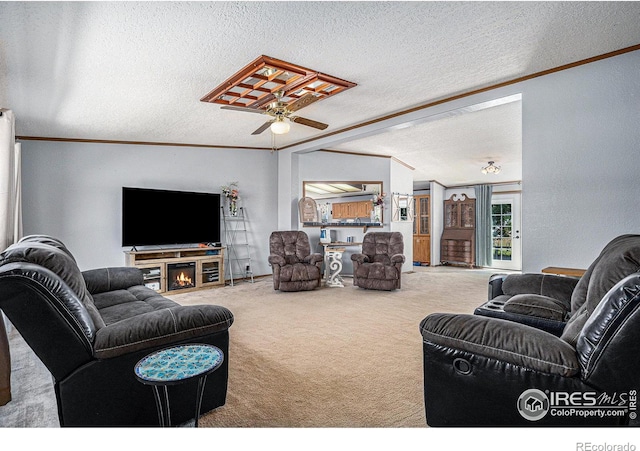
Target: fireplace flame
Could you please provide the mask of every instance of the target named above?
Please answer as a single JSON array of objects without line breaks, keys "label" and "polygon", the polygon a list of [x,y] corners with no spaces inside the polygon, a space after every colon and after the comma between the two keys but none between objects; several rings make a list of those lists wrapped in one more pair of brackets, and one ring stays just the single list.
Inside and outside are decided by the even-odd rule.
[{"label": "fireplace flame", "polygon": [[186,286],[192,286],[192,279],[184,274],[184,272],[181,272],[176,278],[176,284],[183,287]]}]

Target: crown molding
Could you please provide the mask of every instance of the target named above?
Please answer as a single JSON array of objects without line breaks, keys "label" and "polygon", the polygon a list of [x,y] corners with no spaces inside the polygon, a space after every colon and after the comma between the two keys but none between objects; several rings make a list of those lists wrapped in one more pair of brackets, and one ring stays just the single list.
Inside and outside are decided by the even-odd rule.
[{"label": "crown molding", "polygon": [[277,150],[284,150],[291,147],[309,143],[318,140],[392,119],[407,114],[426,109],[439,105],[508,86],[536,78],[595,62],[617,56],[635,51],[640,50],[640,43],[632,46],[610,52],[542,71],[503,82],[480,88],[444,98],[397,112],[371,120],[340,129],[298,142],[287,145]]},{"label": "crown molding", "polygon": [[[512,85],[536,78],[606,59],[635,51],[640,50],[640,44],[627,47],[563,65],[510,80],[437,100],[394,113],[337,130],[304,140],[293,143],[277,149],[277,151],[312,142],[325,138],[385,121],[399,116],[426,109],[442,104]],[[25,140],[71,142],[119,144],[167,146],[221,149],[264,150],[274,152],[274,148],[266,147],[253,147],[204,144],[174,143],[119,140],[86,139],[74,138],[26,136],[16,136],[16,139]],[[360,154],[370,156],[378,156],[380,155]]]},{"label": "crown molding", "polygon": [[15,136],[16,140],[46,141],[61,142],[88,143],[115,144],[137,145],[154,146],[168,146],[183,147],[206,148],[242,150],[259,150],[272,151],[272,148],[260,147],[234,146],[200,144],[180,143],[158,142],[137,141],[125,140],[113,140],[95,139],[75,138],[53,137],[25,136]]}]

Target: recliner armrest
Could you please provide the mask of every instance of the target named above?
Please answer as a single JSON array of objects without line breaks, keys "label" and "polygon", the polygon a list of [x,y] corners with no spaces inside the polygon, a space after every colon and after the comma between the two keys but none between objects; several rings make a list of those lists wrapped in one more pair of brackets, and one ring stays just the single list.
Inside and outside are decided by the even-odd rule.
[{"label": "recliner armrest", "polygon": [[551,334],[522,324],[482,316],[436,313],[428,316],[419,324],[424,343],[442,347],[451,348],[475,354],[486,358],[495,359],[544,373],[570,377],[580,373],[580,368],[575,349],[566,342]]},{"label": "recliner armrest", "polygon": [[233,314],[225,307],[213,305],[195,305],[191,306],[178,306],[146,313],[139,315],[105,326],[97,331],[94,343],[94,353],[97,358],[105,359],[114,357],[143,349],[171,344],[186,339],[191,339],[197,342],[197,337],[227,330],[233,323]]},{"label": "recliner armrest", "polygon": [[399,263],[404,263],[405,261],[405,256],[402,254],[395,254],[391,256],[391,262],[392,264]]},{"label": "recliner armrest", "polygon": [[269,255],[268,260],[268,261],[270,265],[284,266],[286,263],[285,258],[279,255]]},{"label": "recliner armrest", "polygon": [[102,268],[83,271],[82,275],[85,281],[89,293],[94,294],[116,290],[129,288],[138,285],[143,285],[143,275],[141,269],[134,267],[112,267],[108,268]]},{"label": "recliner armrest", "polygon": [[351,255],[351,260],[360,264],[369,262],[369,259],[367,255],[360,253],[356,253]]},{"label": "recliner armrest", "polygon": [[502,285],[508,274],[494,274],[489,278],[488,289],[488,300],[494,299],[498,296],[504,294],[502,289]]},{"label": "recliner armrest", "polygon": [[304,262],[313,265],[323,261],[323,257],[322,254],[318,253],[313,253],[306,257],[305,256]]}]

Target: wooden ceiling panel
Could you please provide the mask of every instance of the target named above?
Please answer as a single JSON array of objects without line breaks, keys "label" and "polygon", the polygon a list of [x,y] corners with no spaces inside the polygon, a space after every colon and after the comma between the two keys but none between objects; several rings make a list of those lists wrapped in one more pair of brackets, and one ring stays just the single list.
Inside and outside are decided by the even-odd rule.
[{"label": "wooden ceiling panel", "polygon": [[265,108],[275,99],[274,92],[283,91],[283,98],[288,106],[310,91],[320,100],[336,94],[355,86],[357,84],[329,75],[325,74],[280,60],[262,55],[222,83],[200,99],[200,101],[225,105],[242,104],[247,107],[256,109]]}]

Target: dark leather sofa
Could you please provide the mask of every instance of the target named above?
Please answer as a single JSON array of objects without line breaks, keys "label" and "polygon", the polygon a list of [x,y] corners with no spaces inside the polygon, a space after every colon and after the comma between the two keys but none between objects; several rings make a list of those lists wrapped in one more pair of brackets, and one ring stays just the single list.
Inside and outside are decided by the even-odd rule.
[{"label": "dark leather sofa", "polygon": [[[579,280],[550,278],[543,279],[537,276],[513,277],[504,278],[499,291],[494,278],[490,283],[489,292],[501,292],[506,305],[515,298],[520,312],[503,316],[498,309],[495,316],[437,313],[428,316],[419,324],[423,342],[424,376],[424,395],[427,423],[432,426],[516,426],[637,425],[632,403],[637,394],[640,371],[640,355],[636,351],[640,340],[640,235],[623,235],[612,240]],[[540,317],[540,307],[552,306],[558,316],[554,318]],[[605,415],[587,415],[595,399]],[[559,324],[556,335],[545,330],[550,321]],[[533,327],[539,319],[543,328]]]},{"label": "dark leather sofa", "polygon": [[[224,307],[211,305],[181,306],[144,286],[140,269],[130,267],[97,269],[80,272],[73,256],[61,241],[47,236],[35,235],[24,238],[0,254],[0,307],[36,354],[52,374],[61,426],[157,426],[159,422],[152,388],[135,380],[133,368],[137,361],[153,351],[181,343],[207,343],[217,346],[224,352],[225,360],[222,366],[208,377],[201,412],[224,405],[227,392],[229,327],[233,324],[233,314]],[[184,423],[195,416],[196,380],[170,387],[169,392],[172,424]]]}]

